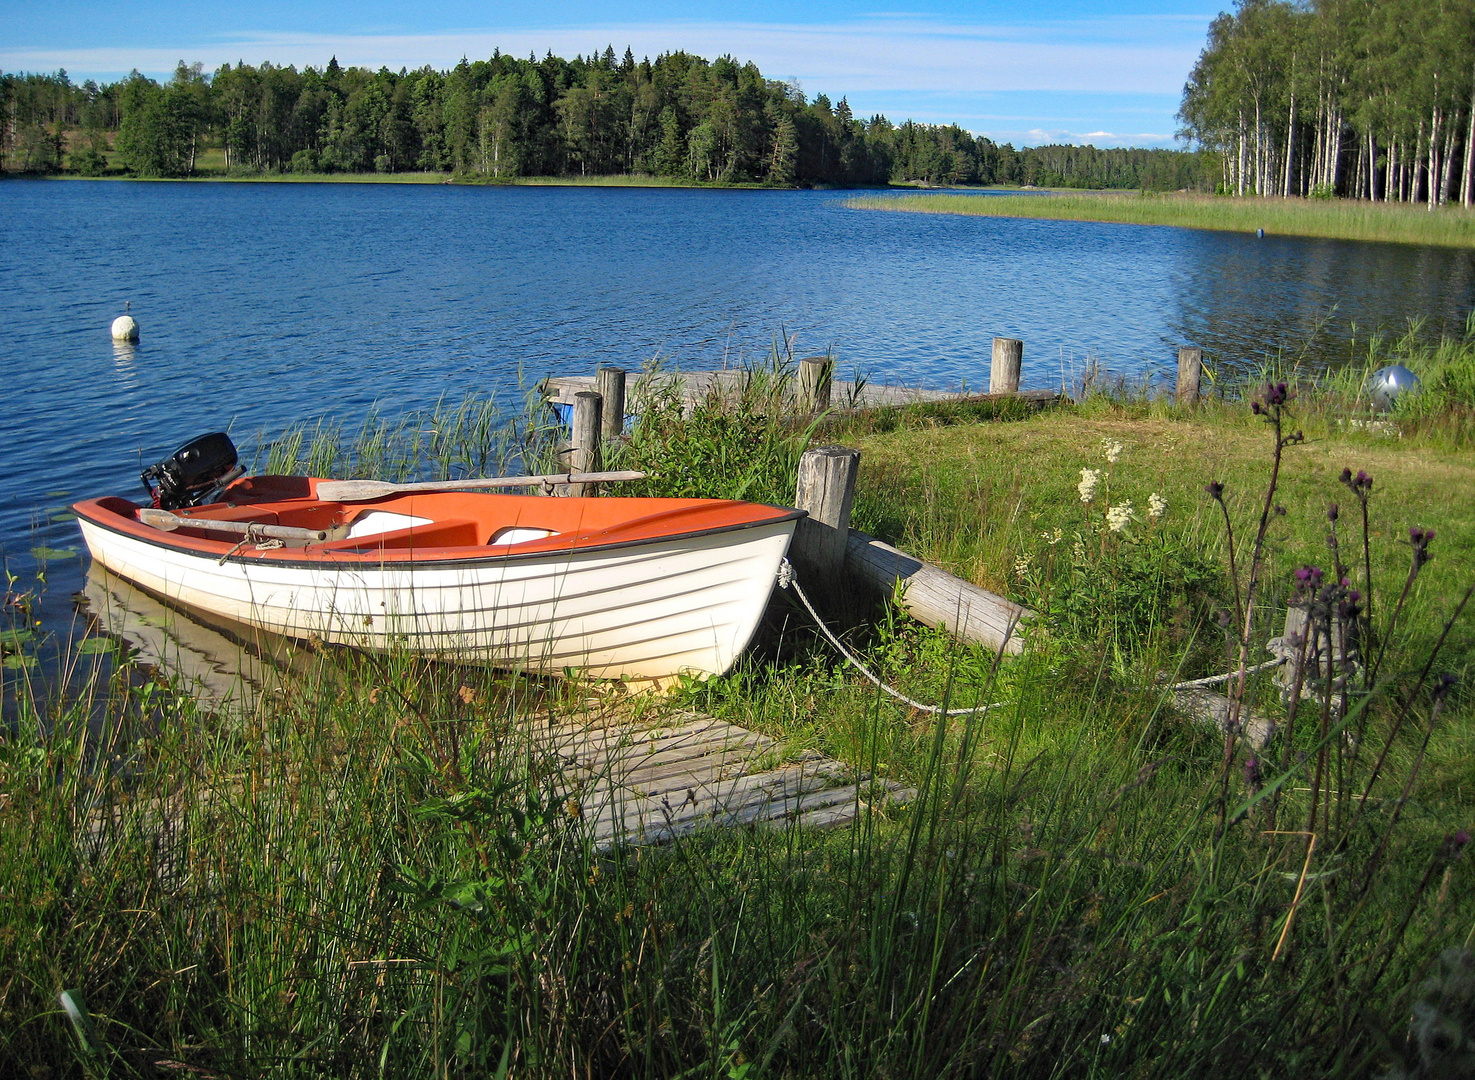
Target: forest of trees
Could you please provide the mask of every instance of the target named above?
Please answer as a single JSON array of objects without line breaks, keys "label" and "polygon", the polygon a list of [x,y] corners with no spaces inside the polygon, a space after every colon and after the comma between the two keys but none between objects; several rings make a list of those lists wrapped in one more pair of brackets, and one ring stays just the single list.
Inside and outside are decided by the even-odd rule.
[{"label": "forest of trees", "polygon": [[1233,14],[1221,14],[1211,25],[1206,46],[1186,86],[1180,115],[1185,135],[1221,155],[1220,185],[1234,194],[1337,196],[1377,200],[1471,205],[1475,186],[1475,0],[1311,0],[1307,4],[1276,0],[1242,0]]},{"label": "forest of trees", "polygon": [[755,65],[723,57],[712,62],[680,51],[641,61],[608,47],[601,56],[521,59],[498,53],[488,61],[463,61],[450,71],[341,68],[334,58],[323,69],[240,64],[209,73],[181,62],[171,80],[162,84],[136,73],[114,84],[73,83],[66,74],[0,74],[0,167],[9,172],[100,174],[111,166],[137,176],[179,177],[199,174],[202,151],[223,152],[224,168],[235,173],[440,171],[493,180],[530,176],[647,174],[707,182],[753,182],[777,185],[1002,184],[1165,190],[1211,186],[1219,179],[1217,161],[1183,151],[1052,146],[1016,150],[960,128],[854,117],[845,98],[807,97],[796,84],[765,79]]}]

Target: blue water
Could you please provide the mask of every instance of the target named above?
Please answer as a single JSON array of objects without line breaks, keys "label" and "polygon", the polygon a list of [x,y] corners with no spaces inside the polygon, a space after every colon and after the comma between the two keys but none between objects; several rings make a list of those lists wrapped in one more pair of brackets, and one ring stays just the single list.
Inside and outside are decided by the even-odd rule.
[{"label": "blue water", "polygon": [[[776,334],[795,333],[800,356],[835,349],[843,375],[856,368],[873,381],[948,388],[984,386],[993,335],[1025,339],[1025,387],[1057,387],[1090,356],[1123,375],[1168,373],[1180,343],[1204,346],[1210,362],[1231,369],[1312,339],[1309,364],[1344,359],[1349,327],[1401,329],[1410,317],[1459,328],[1475,300],[1475,252],[1398,245],[1308,240],[1104,224],[878,213],[845,209],[843,193],[584,188],[4,181],[0,186],[0,365],[7,401],[0,450],[0,550],[23,587],[34,572],[33,547],[77,547],[75,525],[51,517],[77,497],[137,490],[137,470],[195,434],[228,426],[245,444],[257,433],[328,412],[356,419],[375,401],[388,413],[473,391],[509,393],[548,374],[591,373],[600,362],[634,368],[655,356],[692,370],[761,357]],[[85,559],[50,562],[43,620],[62,621]],[[107,329],[128,301],[143,330],[137,346],[114,346]]]}]

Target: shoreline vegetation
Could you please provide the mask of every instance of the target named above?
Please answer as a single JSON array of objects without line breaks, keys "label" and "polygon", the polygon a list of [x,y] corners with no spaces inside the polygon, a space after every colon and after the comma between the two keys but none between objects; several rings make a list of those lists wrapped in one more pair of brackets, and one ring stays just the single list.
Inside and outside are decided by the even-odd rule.
[{"label": "shoreline vegetation", "polygon": [[[795,190],[797,185],[775,185],[761,182],[707,181],[635,173],[606,175],[513,177],[493,178],[444,172],[360,173],[258,172],[232,171],[196,172],[186,177],[143,177],[124,174],[107,174],[90,177],[71,174],[38,174],[27,177],[11,173],[12,178],[170,183],[301,183],[537,187],[622,187],[739,190]],[[837,185],[815,184],[814,189],[841,190]],[[914,185],[901,185],[895,190],[916,190]],[[844,190],[855,190],[855,186],[845,185]]]},{"label": "shoreline vegetation", "polygon": [[182,62],[163,84],[136,72],[115,84],[73,83],[65,73],[0,73],[0,173],[185,177],[219,170],[275,174],[447,172],[464,178],[580,177],[636,174],[702,183],[796,186],[884,186],[890,182],[1056,184],[1172,190],[1201,183],[1213,163],[1193,152],[1159,149],[1045,146],[1016,149],[958,127],[854,116],[846,99],[805,93],[796,82],[765,78],[756,65],[724,56],[711,61],[680,51],[637,60],[629,50],[619,59],[611,46],[601,55],[521,59],[500,53],[444,71],[326,66],[224,65],[212,73]]},{"label": "shoreline vegetation", "polygon": [[1427,206],[1333,199],[1233,198],[1175,193],[1084,193],[1055,191],[1033,195],[980,197],[963,194],[936,193],[882,198],[861,196],[845,201],[848,207],[867,210],[1008,217],[1167,226],[1250,233],[1263,229],[1267,237],[1276,235],[1464,247],[1475,247],[1475,212],[1451,205],[1430,210]]},{"label": "shoreline vegetation", "polygon": [[[911,406],[810,420],[780,412],[794,365],[777,347],[734,400],[653,402],[605,464],[653,474],[635,494],[698,494],[786,502],[805,446],[840,442],[862,450],[854,525],[1038,611],[1023,656],[1001,660],[881,609],[847,635],[882,678],[917,699],[989,711],[939,720],[891,703],[841,663],[780,594],[759,647],[727,676],[685,684],[664,701],[578,680],[558,681],[320,647],[243,717],[209,710],[109,637],[62,642],[63,679],[44,680],[23,620],[28,580],[11,581],[1,674],[11,720],[0,749],[0,1073],[70,1077],[158,1075],[504,1076],[719,1077],[1208,1077],[1245,1075],[1366,1078],[1453,1075],[1442,1056],[1471,1010],[1475,898],[1471,588],[1475,570],[1475,441],[1475,334],[1431,342],[1414,333],[1370,342],[1364,362],[1314,380],[1271,369],[1192,408],[1099,380],[1044,412],[974,402]],[[597,851],[586,837],[578,777],[538,741],[551,723],[663,722],[693,708],[917,789],[909,806],[866,808],[843,830],[711,828],[657,847]],[[307,422],[257,449],[266,470],[348,476],[463,471],[552,451],[557,431],[479,402],[408,416]],[[1280,727],[1263,749],[1175,712],[1166,684],[1229,672],[1229,693]],[[1291,610],[1309,619],[1301,679],[1254,671]],[[1363,379],[1394,360],[1419,372],[1424,389],[1386,414],[1371,414]]]}]

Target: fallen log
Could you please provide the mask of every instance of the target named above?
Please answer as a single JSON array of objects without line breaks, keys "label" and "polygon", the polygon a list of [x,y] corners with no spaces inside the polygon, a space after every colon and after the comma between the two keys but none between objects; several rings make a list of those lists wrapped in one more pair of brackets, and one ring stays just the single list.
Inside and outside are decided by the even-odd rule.
[{"label": "fallen log", "polygon": [[845,555],[845,569],[871,584],[885,595],[897,595],[899,605],[922,624],[944,630],[962,640],[1016,656],[1023,651],[1022,625],[1034,612],[926,563],[864,533],[851,529],[848,533]]}]

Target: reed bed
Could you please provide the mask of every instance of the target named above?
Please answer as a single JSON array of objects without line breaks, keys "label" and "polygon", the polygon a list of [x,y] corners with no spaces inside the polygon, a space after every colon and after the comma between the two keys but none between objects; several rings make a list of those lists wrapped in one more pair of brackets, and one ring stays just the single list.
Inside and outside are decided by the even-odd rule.
[{"label": "reed bed", "polygon": [[1159,225],[1253,233],[1262,228],[1266,234],[1463,247],[1475,246],[1475,212],[1453,206],[1439,208],[1349,200],[1322,200],[1214,197],[1180,193],[1160,194],[1143,192],[1130,194],[1092,193],[1057,193],[1011,196],[939,194],[850,198],[845,205],[859,209]]},{"label": "reed bed", "polygon": [[[1101,396],[1045,414],[994,421],[931,406],[878,418],[801,421],[768,409],[781,374],[754,378],[748,396],[633,435],[630,452],[676,484],[701,473],[759,494],[792,485],[791,455],[811,438],[844,436],[865,450],[857,522],[1040,607],[1046,621],[1024,656],[1004,663],[888,613],[848,633],[887,680],[954,705],[999,703],[989,711],[942,721],[898,708],[846,673],[782,607],[755,653],[726,677],[686,685],[672,703],[620,698],[603,687],[326,650],[244,721],[211,715],[121,654],[90,653],[69,697],[30,692],[0,754],[0,1073],[24,1075],[790,1077],[1434,1076],[1467,1036],[1475,888],[1467,848],[1475,726],[1468,692],[1447,680],[1474,660],[1459,600],[1475,571],[1469,506],[1447,496],[1472,466],[1435,423],[1398,440],[1336,425],[1336,405],[1271,385],[1251,393],[1271,425],[1229,400],[1190,416],[1158,401]],[[644,713],[697,706],[915,786],[917,799],[829,833],[787,828],[713,830],[653,848],[596,850],[582,827],[581,783],[539,740],[546,725]],[[1269,673],[1246,678],[1247,699],[1289,727],[1263,754],[1175,715],[1158,674],[1233,670],[1290,603],[1331,621],[1363,620],[1378,657],[1334,671],[1332,692],[1281,705]],[[1341,561],[1362,595],[1316,599],[1292,570],[1329,561],[1327,499],[1342,502]],[[291,450],[290,461],[375,462],[331,424]],[[1193,589],[1150,590],[1155,571],[1200,567]],[[1129,500],[1142,512],[1116,532],[1103,511]],[[1337,478],[1345,460],[1373,472],[1376,488]],[[1147,521],[1151,493],[1166,495],[1166,515]],[[1080,468],[1103,470],[1085,503]],[[1224,522],[1239,540],[1231,570]],[[406,476],[442,468],[406,460]]]}]

